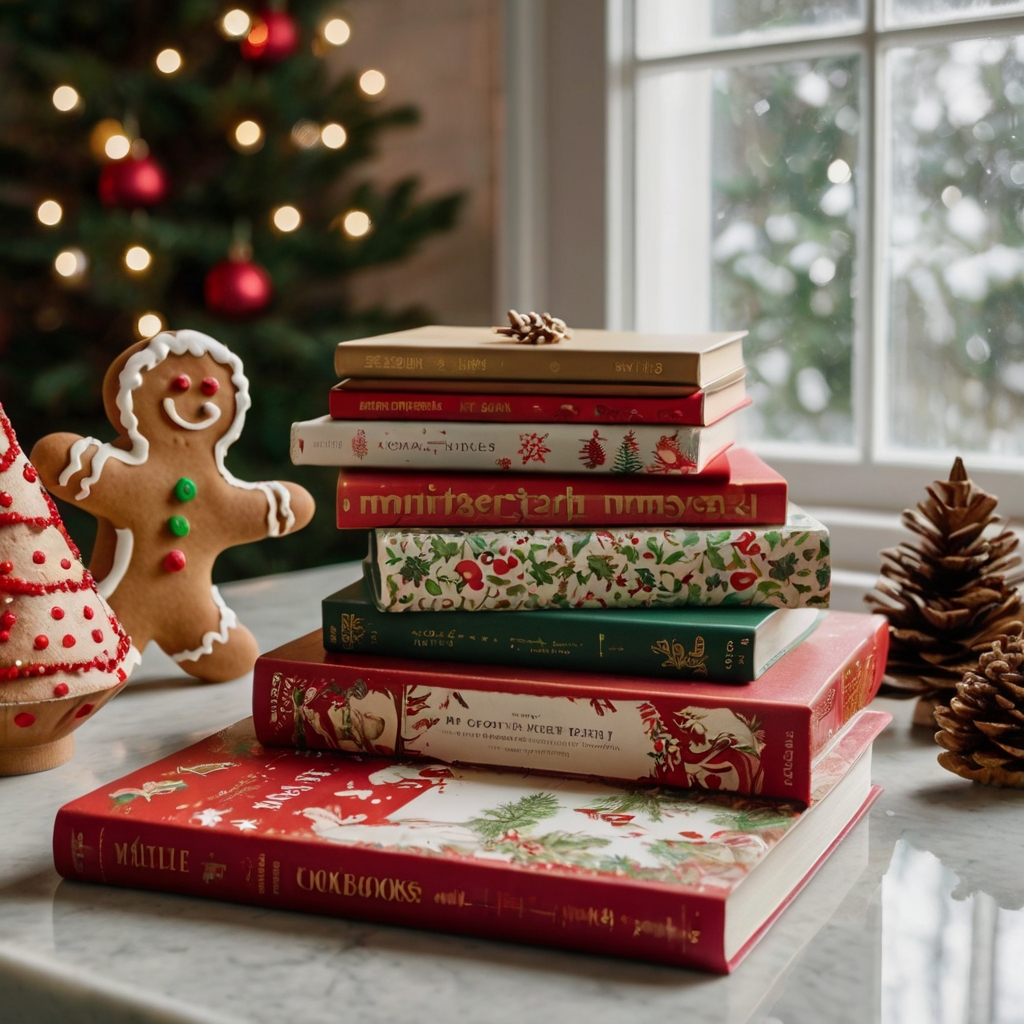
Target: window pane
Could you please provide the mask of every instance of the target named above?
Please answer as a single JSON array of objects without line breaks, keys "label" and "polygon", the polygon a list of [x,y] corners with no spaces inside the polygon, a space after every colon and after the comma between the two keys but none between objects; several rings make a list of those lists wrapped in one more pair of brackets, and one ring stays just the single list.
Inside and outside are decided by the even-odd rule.
[{"label": "window pane", "polygon": [[963,41],[940,47],[897,49],[887,56],[886,83],[891,122],[890,185],[892,206],[883,220],[889,290],[888,366],[884,377],[887,441],[894,448],[969,451],[1005,457],[1024,455],[1024,236],[1024,122],[1024,38],[1020,37]]},{"label": "window pane", "polygon": [[888,0],[885,7],[885,20],[887,26],[923,24],[1009,15],[1024,11],[1024,2],[1020,0]]},{"label": "window pane", "polygon": [[749,328],[745,349],[753,407],[743,415],[750,436],[796,442],[854,443],[850,378],[854,331],[853,279],[857,244],[857,198],[859,57],[843,56],[730,69],[670,72],[642,77],[638,93],[636,318],[639,329],[658,331]]},{"label": "window pane", "polygon": [[761,0],[755,3],[750,0],[636,0],[636,53],[641,59],[730,47],[757,45],[822,34],[856,31],[864,26],[863,0]]}]

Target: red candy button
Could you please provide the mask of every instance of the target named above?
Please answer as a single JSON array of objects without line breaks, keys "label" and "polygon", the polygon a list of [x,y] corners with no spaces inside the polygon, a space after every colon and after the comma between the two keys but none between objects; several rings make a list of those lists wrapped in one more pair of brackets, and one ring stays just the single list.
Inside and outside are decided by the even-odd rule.
[{"label": "red candy button", "polygon": [[201,390],[205,395],[212,396],[219,390],[220,385],[218,380],[213,377],[205,377],[202,381],[200,386]]},{"label": "red candy button", "polygon": [[27,712],[22,712],[14,717],[14,724],[21,728],[27,728],[34,724],[36,720],[35,716]]},{"label": "red candy button", "polygon": [[91,634],[93,639],[96,643],[100,643],[103,638],[103,632],[99,629],[94,629]]},{"label": "red candy button", "polygon": [[40,634],[35,637],[34,644],[35,649],[42,650],[48,647],[49,641],[45,635]]},{"label": "red candy button", "polygon": [[171,383],[172,388],[179,391],[188,391],[191,385],[191,381],[188,375],[183,374],[174,378]]},{"label": "red candy button", "polygon": [[38,550],[33,552],[32,559],[35,564],[44,564],[46,559],[45,553]]},{"label": "red candy button", "polygon": [[59,683],[54,688],[53,692],[55,697],[61,697],[67,695],[69,688],[68,684],[64,683]]},{"label": "red candy button", "polygon": [[83,610],[83,615],[85,619],[90,620],[94,617],[94,610],[89,606],[85,606]]},{"label": "red candy button", "polygon": [[58,620],[62,619],[64,616],[64,610],[58,606],[54,606],[51,610],[51,615],[53,619]]},{"label": "red candy button", "polygon": [[0,617],[0,625],[8,629],[12,627],[17,620],[17,615],[9,610],[3,613]]},{"label": "red candy button", "polygon": [[169,572],[177,572],[182,570],[186,564],[186,556],[181,550],[171,550],[165,557],[163,561],[163,568]]},{"label": "red candy button", "polygon": [[76,718],[86,717],[93,709],[94,705],[88,703],[81,706],[78,710],[75,715]]},{"label": "red candy button", "polygon": [[0,562],[0,574],[7,575],[13,571],[13,563],[7,560]]},{"label": "red candy button", "polygon": [[0,507],[9,508],[13,502],[13,496],[8,492],[4,491],[0,491]]},{"label": "red candy button", "polygon": [[36,481],[38,478],[38,474],[35,468],[30,465],[26,465],[23,471],[23,476],[25,480],[31,483]]},{"label": "red candy button", "polygon": [[66,558],[61,560],[61,567],[66,570],[70,569],[72,564],[70,560]]},{"label": "red candy button", "polygon": [[71,634],[66,634],[62,639],[62,645],[66,648],[70,648],[76,645],[76,638]]}]

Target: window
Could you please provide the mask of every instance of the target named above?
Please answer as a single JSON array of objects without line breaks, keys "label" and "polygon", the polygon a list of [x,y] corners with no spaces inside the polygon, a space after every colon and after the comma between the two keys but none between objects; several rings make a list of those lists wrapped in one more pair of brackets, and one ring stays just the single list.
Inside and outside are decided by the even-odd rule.
[{"label": "window", "polygon": [[974,479],[1000,497],[1001,512],[1024,517],[1024,2],[1014,0],[758,0],[611,0],[607,24],[611,74],[608,151],[609,326],[658,331],[750,328],[746,352],[754,406],[746,415],[750,440],[790,479],[795,494],[809,503],[892,510],[920,501],[925,484],[949,470],[955,454],[962,454]]}]

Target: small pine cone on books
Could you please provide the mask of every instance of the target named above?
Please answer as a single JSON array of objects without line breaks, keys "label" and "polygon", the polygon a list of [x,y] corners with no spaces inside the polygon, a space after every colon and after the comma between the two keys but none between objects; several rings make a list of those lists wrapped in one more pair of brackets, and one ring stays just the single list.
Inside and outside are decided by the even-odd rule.
[{"label": "small pine cone on books", "polygon": [[542,344],[558,344],[562,339],[571,339],[571,333],[564,321],[547,313],[532,312],[521,314],[512,308],[507,314],[511,326],[495,328],[496,332],[521,343],[537,345]]},{"label": "small pine cone on books", "polygon": [[998,636],[1022,631],[1022,600],[1015,586],[1022,561],[1016,553],[1018,538],[995,513],[997,499],[976,486],[968,476],[961,459],[957,457],[948,481],[937,481],[926,488],[929,498],[902,514],[902,523],[917,536],[881,553],[882,567],[876,589],[865,598],[873,610],[889,618],[891,645],[881,693],[886,696],[920,698],[916,724],[932,724],[931,712],[935,703],[950,700],[959,681]]},{"label": "small pine cone on books", "polygon": [[1024,635],[1018,634],[999,637],[981,657],[977,669],[968,671],[957,685],[955,694],[947,705],[939,705],[934,712],[940,729],[935,735],[936,742],[945,749],[937,758],[944,768],[966,779],[997,787],[1024,788]]}]

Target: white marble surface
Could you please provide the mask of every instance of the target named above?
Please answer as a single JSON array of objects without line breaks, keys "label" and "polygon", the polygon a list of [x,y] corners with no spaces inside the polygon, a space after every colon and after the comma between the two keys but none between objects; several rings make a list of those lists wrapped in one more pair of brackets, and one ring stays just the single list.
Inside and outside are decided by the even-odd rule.
[{"label": "white marble surface", "polygon": [[[879,1021],[945,1024],[1019,1021],[1024,992],[1019,964],[1024,953],[1024,794],[978,788],[941,770],[928,734],[910,731],[909,706],[879,701],[896,719],[875,744],[875,778],[886,790],[870,814],[734,974],[724,978],[616,960],[59,880],[53,868],[50,847],[53,817],[59,805],[249,714],[249,679],[205,687],[181,675],[170,660],[151,650],[128,689],[78,732],[74,760],[50,773],[0,780],[0,1022],[7,1024],[170,1022],[379,1022],[383,1024],[570,1019],[596,1024],[643,1019],[778,1024]],[[266,650],[318,625],[320,598],[356,577],[353,564],[224,587],[232,605]]]}]

